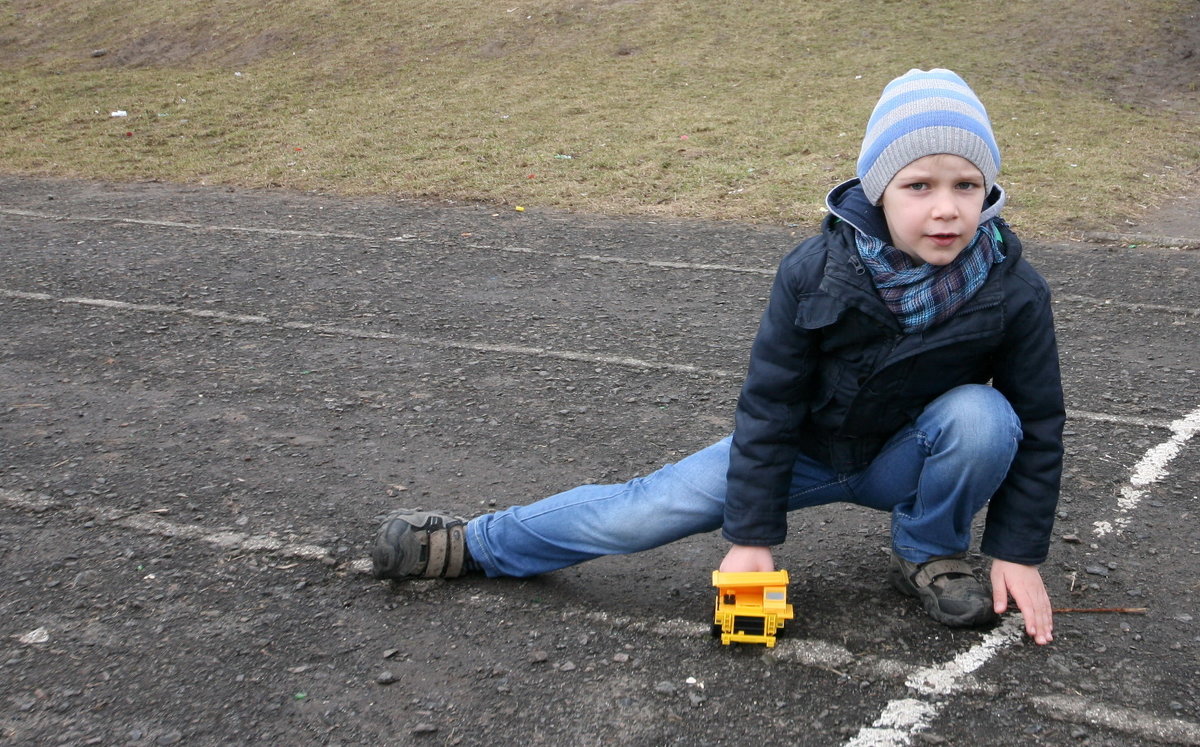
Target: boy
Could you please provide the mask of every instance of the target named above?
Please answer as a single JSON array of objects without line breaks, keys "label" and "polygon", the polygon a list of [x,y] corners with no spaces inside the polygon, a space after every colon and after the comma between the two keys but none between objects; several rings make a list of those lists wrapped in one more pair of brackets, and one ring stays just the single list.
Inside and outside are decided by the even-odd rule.
[{"label": "boy", "polygon": [[[1040,645],[1052,641],[1052,608],[1037,566],[1046,558],[1059,488],[1064,410],[1047,284],[1021,257],[1021,243],[998,216],[1006,195],[995,183],[1001,158],[984,107],[964,81],[949,70],[912,70],[888,84],[868,123],[855,178],[830,191],[822,231],[783,258],[752,350],[748,373],[735,412],[735,434],[670,466],[620,485],[585,485],[534,503],[466,520],[434,512],[394,511],[378,530],[373,556],[376,577],[453,577],[477,570],[492,576],[533,576],[605,554],[642,551],[688,535],[720,528],[731,547],[719,566],[722,571],[773,570],[771,547],[785,541],[787,511],[842,500],[892,513],[893,552],[888,578],[899,591],[918,598],[931,618],[950,626],[984,625],[1006,610],[1010,595],[1024,616],[1026,632]],[[972,516],[989,505],[981,549],[993,558],[990,595],[963,558],[970,545]]]}]

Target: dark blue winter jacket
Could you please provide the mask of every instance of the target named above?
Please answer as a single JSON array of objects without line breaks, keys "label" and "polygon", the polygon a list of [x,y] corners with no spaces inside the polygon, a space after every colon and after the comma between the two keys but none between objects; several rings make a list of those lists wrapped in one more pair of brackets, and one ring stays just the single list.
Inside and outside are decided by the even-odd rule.
[{"label": "dark blue winter jacket", "polygon": [[[1011,404],[1022,423],[1023,437],[1007,477],[989,504],[981,550],[993,557],[1020,564],[1040,564],[1047,555],[1061,475],[1064,408],[1048,285],[1022,257],[1021,243],[1001,220],[1003,262],[993,266],[983,287],[953,317],[922,332],[906,334],[878,296],[856,250],[855,227],[888,240],[882,211],[869,203],[855,179],[836,188],[827,199],[830,210],[819,235],[802,243],[782,260],[752,351],[748,374],[739,399],[729,471],[723,536],[734,544],[762,546],[781,544],[786,537],[786,507],[792,464],[800,451],[844,474],[863,470],[895,432],[911,423],[931,401],[958,385],[991,383]],[[981,222],[997,214],[1005,196],[997,186],[989,196]]]}]

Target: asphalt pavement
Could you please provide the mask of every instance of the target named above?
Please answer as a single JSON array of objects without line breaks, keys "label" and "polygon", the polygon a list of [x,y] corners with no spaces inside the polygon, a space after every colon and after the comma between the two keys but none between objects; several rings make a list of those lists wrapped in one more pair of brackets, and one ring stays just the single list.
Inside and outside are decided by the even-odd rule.
[{"label": "asphalt pavement", "polygon": [[1016,614],[989,630],[947,631],[886,585],[887,517],[837,505],[796,514],[776,561],[791,572],[796,618],[777,647],[723,646],[709,636],[712,572],[724,549],[712,534],[644,554],[599,560],[532,580],[376,582],[364,570],[376,518],[393,506],[437,507],[470,516],[581,484],[622,480],[683,456],[727,434],[746,356],[778,259],[810,229],[576,215],[501,206],[372,199],[158,184],[107,184],[0,176],[0,662],[0,735],[12,744],[744,744],[1200,745],[1200,302],[1200,251],[1124,237],[1027,243],[1026,255],[1052,285],[1068,406],[1066,478],[1046,578],[1056,608],[1056,642],[1043,648],[1024,640]]}]

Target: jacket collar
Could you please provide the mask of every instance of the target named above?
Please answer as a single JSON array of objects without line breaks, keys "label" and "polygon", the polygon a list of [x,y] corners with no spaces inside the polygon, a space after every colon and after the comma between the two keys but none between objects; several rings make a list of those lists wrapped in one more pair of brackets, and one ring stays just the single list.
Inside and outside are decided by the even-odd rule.
[{"label": "jacket collar", "polygon": [[877,294],[868,271],[858,254],[855,236],[857,229],[848,221],[830,213],[823,222],[823,226],[827,255],[824,274],[819,287],[831,299],[840,299],[840,303],[856,308],[896,332],[900,332],[900,325]]},{"label": "jacket collar", "polygon": [[[821,288],[899,332],[900,325],[878,296],[869,274],[858,255],[854,232],[862,232],[890,242],[890,237],[882,209],[870,203],[857,179],[851,179],[837,186],[827,195],[826,204],[830,213],[823,223],[829,255]],[[991,278],[965,308],[998,305],[1003,292],[994,273]],[[997,217],[1007,198],[1004,191],[997,184],[989,194],[980,218],[980,224]],[[1005,265],[1011,267],[1020,253],[1020,245],[1001,220],[1004,250],[1007,256]],[[831,282],[840,286],[840,291],[833,292]]]}]

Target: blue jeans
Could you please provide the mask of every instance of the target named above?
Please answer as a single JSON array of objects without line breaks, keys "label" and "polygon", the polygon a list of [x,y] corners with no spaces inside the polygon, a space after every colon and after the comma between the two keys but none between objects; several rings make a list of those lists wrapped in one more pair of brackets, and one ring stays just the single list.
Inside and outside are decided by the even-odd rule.
[{"label": "blue jeans", "polygon": [[[848,502],[892,513],[893,550],[912,563],[966,551],[971,543],[971,521],[1005,479],[1021,437],[1021,424],[1004,396],[989,386],[969,385],[954,388],[928,405],[913,425],[897,432],[865,470],[843,475],[802,454],[794,465],[788,511],[836,502]],[[648,475],[617,485],[584,485],[529,504],[478,517],[467,523],[467,548],[489,576],[533,576],[604,555],[629,553],[650,549],[693,534],[715,530],[722,526],[731,436]]]}]

